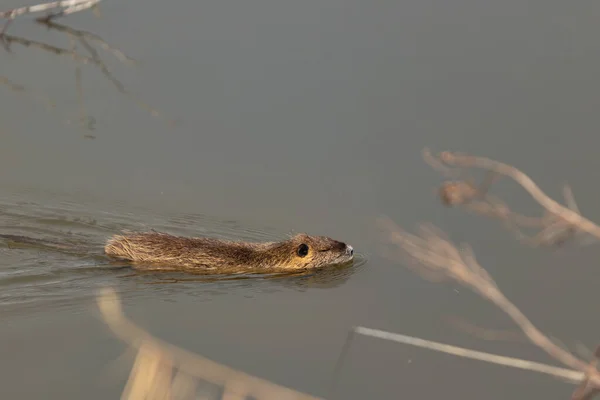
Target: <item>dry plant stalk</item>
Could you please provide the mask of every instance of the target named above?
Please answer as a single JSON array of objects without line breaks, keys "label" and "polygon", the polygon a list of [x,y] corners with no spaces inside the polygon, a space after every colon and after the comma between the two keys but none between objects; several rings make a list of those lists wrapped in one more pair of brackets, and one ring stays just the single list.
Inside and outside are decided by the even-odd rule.
[{"label": "dry plant stalk", "polygon": [[[397,246],[397,255],[407,261],[407,265],[425,277],[437,281],[452,280],[470,289],[495,305],[513,320],[530,342],[567,367],[572,371],[560,374],[544,371],[563,379],[567,376],[580,384],[573,394],[572,399],[589,399],[600,392],[600,373],[595,366],[600,355],[597,351],[593,360],[581,360],[542,332],[504,295],[490,275],[478,262],[473,251],[468,245],[456,246],[438,229],[429,223],[419,227],[419,235],[414,235],[402,229],[387,218],[380,218],[379,223],[389,242]],[[447,152],[443,152],[436,159],[426,149],[424,156],[429,163],[449,176],[456,177],[458,172],[448,167],[484,169],[491,173],[492,181],[500,176],[509,177],[522,186],[547,212],[546,216],[536,221],[542,229],[543,237],[556,236],[557,229],[564,238],[565,231],[568,235],[584,231],[600,239],[600,227],[579,214],[570,189],[564,191],[569,208],[563,206],[550,198],[524,173],[512,166],[485,158]],[[477,186],[464,180],[445,182],[440,191],[440,196],[445,205],[472,206],[471,210],[507,220],[512,224],[532,223],[531,219],[512,212],[500,200],[490,197],[487,193],[491,180],[487,181],[486,186]],[[467,353],[445,350],[439,344],[427,346],[420,342],[420,347],[427,347],[457,355],[495,362],[472,354],[477,352],[465,349]],[[522,368],[518,363],[503,360],[502,364]],[[417,345],[405,337],[395,340]],[[537,244],[549,244],[549,240],[538,240]],[[378,336],[373,332],[368,332],[372,336]]]},{"label": "dry plant stalk", "polygon": [[199,381],[206,381],[225,388],[222,399],[244,399],[250,396],[259,400],[320,400],[319,398],[284,387],[263,379],[255,377],[220,364],[196,354],[187,351],[156,338],[127,319],[123,314],[119,298],[113,289],[103,289],[97,299],[98,304],[104,320],[112,331],[121,339],[138,351],[130,376],[122,395],[121,399],[173,399],[196,398],[195,391]]},{"label": "dry plant stalk", "polygon": [[[434,168],[450,179],[443,183],[439,190],[440,199],[445,205],[462,207],[479,214],[493,217],[501,220],[510,229],[514,231],[520,241],[535,246],[554,246],[562,244],[577,235],[587,233],[600,240],[600,227],[581,215],[570,187],[566,184],[563,189],[566,207],[552,199],[541,190],[530,177],[515,167],[487,158],[446,151],[434,156],[426,148],[423,153],[425,160]],[[527,191],[536,202],[543,207],[545,214],[541,217],[528,217],[512,211],[502,200],[488,193],[493,182],[497,181],[502,177],[506,177],[511,179]],[[467,173],[473,169],[479,169],[487,172],[486,180],[480,185],[473,184],[473,178]],[[539,228],[540,232],[532,238],[522,232],[521,228]]]},{"label": "dry plant stalk", "polygon": [[44,20],[49,21],[56,18],[77,12],[92,8],[98,14],[98,4],[103,0],[62,0],[29,6],[20,7],[6,11],[0,12],[0,18],[6,19],[7,21],[0,32],[0,40],[14,19],[19,16],[47,11],[56,9],[60,9],[60,11],[52,13],[48,12]]},{"label": "dry plant stalk", "polygon": [[62,1],[57,1],[28,6],[21,7],[2,12],[0,12],[0,18],[11,20],[19,16],[36,13],[57,9],[64,9],[57,13],[47,16],[50,18],[69,14],[91,8],[95,6],[103,0],[64,0]]}]

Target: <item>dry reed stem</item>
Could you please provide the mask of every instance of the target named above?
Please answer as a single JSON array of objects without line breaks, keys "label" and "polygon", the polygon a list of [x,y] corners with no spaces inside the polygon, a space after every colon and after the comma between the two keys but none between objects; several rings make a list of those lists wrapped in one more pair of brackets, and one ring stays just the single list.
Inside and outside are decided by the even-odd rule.
[{"label": "dry reed stem", "polygon": [[[556,340],[551,339],[543,333],[504,295],[484,268],[479,265],[471,248],[463,244],[460,249],[448,240],[440,230],[429,224],[420,226],[420,235],[414,235],[405,231],[386,218],[381,218],[378,223],[385,230],[387,239],[397,246],[400,255],[407,261],[409,266],[425,277],[438,281],[451,279],[472,290],[495,305],[513,320],[530,342],[570,369],[562,372],[580,384],[571,397],[580,400],[591,398],[600,392],[600,375],[596,366],[600,351],[596,352],[592,360],[588,362],[576,357]],[[539,220],[544,229],[539,236],[552,235],[556,238],[557,229],[561,235],[584,231],[600,239],[600,227],[579,214],[579,210],[569,187],[565,187],[563,194],[568,207],[564,207],[549,197],[525,174],[516,168],[490,159],[443,151],[436,159],[425,149],[424,156],[427,162],[446,175],[456,179],[459,173],[455,168],[477,168],[485,170],[494,177],[503,176],[511,178],[525,189],[552,217]],[[464,206],[473,204],[497,217],[517,219],[511,211],[499,201],[491,200],[487,193],[488,187],[477,187],[464,181],[445,183],[441,191],[441,197],[444,204]],[[422,340],[358,327],[361,333],[446,352],[452,354],[494,362],[500,361],[493,356],[465,349],[449,348],[442,344],[426,343]],[[501,363],[522,369],[521,361],[503,359]],[[535,370],[542,372],[537,365]]]},{"label": "dry reed stem", "polygon": [[129,378],[122,395],[121,399],[125,400],[144,399],[169,399],[169,382],[171,375],[171,368],[167,358],[160,349],[155,346],[151,343],[146,342],[141,345]]},{"label": "dry reed stem", "polygon": [[91,8],[95,6],[103,0],[64,0],[62,1],[58,1],[45,3],[29,6],[20,7],[6,11],[0,12],[0,18],[8,19],[11,20],[19,16],[41,12],[47,11],[59,8],[62,8],[63,10],[51,16],[56,16],[65,15]]},{"label": "dry reed stem", "polygon": [[[91,40],[98,43],[104,50],[113,54],[121,63],[132,65],[136,64],[134,60],[121,51],[114,48],[107,43],[99,36],[86,31],[79,30],[60,24],[58,24],[47,19],[42,19],[37,22],[44,24],[49,29],[53,29],[71,36],[75,36],[82,46],[90,53],[91,57],[82,58],[78,58],[78,61],[93,65],[97,67],[109,82],[122,94],[128,97],[141,108],[145,110],[155,117],[164,117],[160,111],[147,104],[132,93],[126,89],[125,85],[116,78],[114,76],[100,56],[99,53],[87,40]],[[172,125],[175,121],[169,121]]]},{"label": "dry reed stem", "polygon": [[573,383],[581,383],[585,378],[584,373],[576,370],[563,368],[541,363],[517,358],[504,356],[460,347],[415,337],[359,326],[354,328],[354,332],[362,335],[401,343],[432,350],[465,358],[473,359],[490,363],[500,365],[546,374],[565,381]]},{"label": "dry reed stem", "polygon": [[[408,261],[408,265],[426,277],[433,278],[438,281],[449,278],[469,288],[494,304],[511,318],[527,337],[530,342],[558,361],[571,368],[572,372],[579,372],[584,388],[580,387],[573,398],[581,398],[600,388],[600,375],[595,364],[581,360],[544,334],[509,300],[505,297],[491,277],[478,263],[472,250],[465,244],[460,250],[443,236],[441,232],[431,225],[425,225],[420,228],[420,236],[413,235],[403,230],[388,219],[381,218],[379,222],[381,227],[386,230],[388,239],[399,247],[404,258]],[[439,346],[435,349],[440,350]]]},{"label": "dry reed stem", "polygon": [[[225,387],[227,396],[252,396],[257,399],[290,400],[319,400],[319,398],[284,387],[263,379],[249,375],[220,364],[196,354],[187,351],[156,338],[130,321],[124,316],[118,296],[113,289],[103,289],[97,299],[98,305],[104,320],[112,331],[121,339],[139,351],[138,356],[122,398],[150,398],[148,386],[155,395],[159,388],[155,386],[158,378],[162,396],[171,396],[174,391],[174,383],[171,370],[176,367],[180,374],[183,373],[196,380],[204,380]],[[188,380],[187,387],[191,386]],[[171,394],[167,394],[167,388]]]},{"label": "dry reed stem", "polygon": [[[505,297],[489,274],[479,265],[472,250],[465,244],[460,250],[440,233],[435,227],[426,225],[422,226],[420,236],[413,235],[403,230],[388,219],[380,219],[380,226],[387,230],[389,240],[400,247],[411,264],[417,266],[417,270],[422,269],[441,278],[450,278],[474,291],[493,303],[503,311],[516,323],[531,342],[554,358],[573,369],[583,371],[588,370],[588,363],[579,359],[556,344],[545,335],[511,302]],[[594,375],[593,382],[600,385],[600,375],[597,371],[593,371]]]},{"label": "dry reed stem", "polygon": [[[527,191],[537,203],[541,205],[546,211],[547,215],[541,218],[526,217],[513,212],[500,200],[487,195],[490,184],[483,187],[479,187],[471,182],[463,180],[457,180],[444,183],[440,190],[440,196],[445,205],[456,206],[463,206],[480,214],[490,215],[506,221],[508,227],[512,228],[522,241],[532,245],[554,245],[561,244],[578,232],[586,232],[600,240],[600,227],[580,214],[572,192],[569,186],[563,187],[563,193],[567,207],[563,206],[545,194],[530,177],[515,167],[487,158],[445,151],[433,156],[428,149],[424,149],[423,154],[425,159],[431,166],[447,176],[456,179],[467,169],[482,169],[496,177],[503,176],[512,179]],[[538,227],[543,228],[541,232],[533,237],[528,237],[518,230],[518,226]]]},{"label": "dry reed stem", "polygon": [[47,43],[28,39],[22,37],[5,34],[1,34],[0,38],[8,47],[14,43],[15,43],[28,48],[36,48],[55,55],[71,58],[75,61],[85,64],[96,64],[97,62],[93,58],[71,50],[48,44]]},{"label": "dry reed stem", "polygon": [[69,34],[76,37],[81,38],[95,42],[104,50],[113,54],[121,62],[132,66],[137,64],[136,60],[126,54],[122,51],[110,45],[98,35],[87,31],[75,29],[62,24],[59,24],[51,20],[49,20],[45,19],[38,19],[37,22],[46,26],[50,29],[52,29]]},{"label": "dry reed stem", "polygon": [[174,399],[182,399],[193,398],[197,388],[197,383],[194,378],[187,374],[183,372],[177,372],[174,377],[171,386],[171,393]]}]

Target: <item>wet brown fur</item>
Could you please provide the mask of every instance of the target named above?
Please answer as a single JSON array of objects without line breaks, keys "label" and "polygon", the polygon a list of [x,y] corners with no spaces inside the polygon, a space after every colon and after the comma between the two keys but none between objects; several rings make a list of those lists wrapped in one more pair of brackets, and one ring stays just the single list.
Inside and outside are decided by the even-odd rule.
[{"label": "wet brown fur", "polygon": [[[105,252],[108,256],[131,261],[137,264],[144,264],[146,269],[190,270],[207,273],[264,273],[286,271],[292,272],[319,268],[329,265],[350,262],[354,258],[346,244],[323,236],[311,236],[304,234],[299,234],[281,242],[238,242],[212,238],[190,238],[155,232],[145,232],[113,236],[106,243]],[[301,244],[308,245],[308,253],[303,257],[298,254],[298,249]]]}]

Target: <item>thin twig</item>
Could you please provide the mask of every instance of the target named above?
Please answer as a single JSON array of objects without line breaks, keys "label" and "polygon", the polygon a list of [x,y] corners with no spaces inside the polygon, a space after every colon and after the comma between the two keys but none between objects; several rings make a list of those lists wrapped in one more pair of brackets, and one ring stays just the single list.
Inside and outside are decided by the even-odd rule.
[{"label": "thin twig", "polygon": [[[493,160],[445,151],[434,157],[428,149],[424,149],[423,156],[426,162],[447,177],[453,177],[452,181],[445,182],[440,189],[439,194],[443,203],[448,206],[462,206],[471,211],[479,214],[493,217],[504,221],[506,227],[513,231],[521,242],[535,246],[556,246],[564,243],[585,231],[600,239],[600,227],[581,216],[576,202],[570,187],[565,185],[563,193],[567,207],[561,205],[544,194],[528,176],[514,167]],[[512,211],[499,199],[488,193],[491,182],[475,185],[468,173],[471,168],[482,169],[498,178],[502,176],[511,178],[523,187],[546,211],[545,216],[533,218],[521,215]],[[522,232],[520,227],[537,227],[542,230],[534,236],[529,236]],[[461,179],[457,179],[462,175],[467,175]]]},{"label": "thin twig", "polygon": [[59,8],[64,8],[64,10],[54,15],[56,16],[63,15],[84,10],[93,7],[103,0],[61,0],[63,1],[58,1],[39,4],[31,6],[26,6],[13,9],[6,11],[0,12],[0,18],[3,18],[11,20],[19,16],[30,14],[37,13]]},{"label": "thin twig", "polygon": [[170,125],[176,125],[175,121],[167,117],[161,112],[143,101],[127,89],[111,72],[100,56],[98,52],[87,40],[91,40],[100,44],[100,46],[113,54],[121,61],[128,64],[134,63],[133,59],[121,52],[111,47],[98,36],[91,33],[70,28],[64,25],[57,24],[45,19],[37,21],[43,24],[49,29],[54,29],[71,37],[75,36],[80,43],[90,53],[90,57],[72,50],[51,45],[46,43],[6,34],[0,34],[0,39],[7,49],[14,43],[27,47],[36,48],[60,56],[67,57],[80,64],[90,64],[98,68],[107,80],[115,87],[117,91],[126,96],[140,107],[148,112],[154,117],[165,118]]},{"label": "thin twig", "polygon": [[125,64],[134,65],[138,62],[120,50],[111,46],[98,35],[87,31],[75,29],[65,25],[57,23],[46,18],[40,18],[35,21],[45,26],[49,29],[52,29],[75,36],[79,38],[83,38],[98,43],[98,45],[106,51],[111,53],[120,61]]},{"label": "thin twig", "polygon": [[85,64],[95,64],[98,62],[92,58],[65,48],[59,47],[42,42],[11,35],[3,34],[2,39],[9,45],[16,43],[26,47],[32,47],[57,55],[71,58],[76,61]]},{"label": "thin twig", "polygon": [[341,351],[336,362],[332,376],[331,383],[329,389],[328,398],[334,398],[335,393],[337,388],[337,385],[343,364],[346,358],[348,352],[353,343],[353,340],[356,332],[354,328],[348,332],[346,340],[345,340]]},{"label": "thin twig", "polygon": [[[452,206],[464,206],[475,211],[502,219],[520,235],[518,225],[539,224],[543,230],[535,237],[520,239],[536,244],[561,243],[582,230],[600,239],[600,227],[581,215],[570,187],[564,186],[563,193],[567,207],[561,205],[546,195],[526,174],[514,167],[486,158],[444,151],[434,158],[426,148],[423,155],[426,161],[436,169],[454,180],[443,185],[440,195],[444,204]],[[401,254],[408,262],[408,266],[415,269],[425,277],[437,280],[451,279],[469,288],[495,305],[512,319],[532,344],[569,368],[569,374],[575,374],[580,385],[573,394],[572,399],[589,399],[600,392],[600,374],[597,369],[598,352],[590,363],[577,357],[558,341],[552,339],[543,333],[504,295],[487,271],[477,261],[474,253],[468,245],[456,246],[432,225],[421,226],[419,235],[413,235],[403,230],[387,218],[380,218],[379,223],[386,232],[386,238],[396,245]],[[471,178],[455,180],[471,167],[481,169],[499,176],[509,177],[523,187],[546,211],[546,215],[536,220],[530,220],[510,211],[504,203],[487,193],[491,183],[485,186],[470,184]],[[437,343],[436,350],[462,355],[465,349],[445,348]],[[363,330],[369,328],[361,328],[363,333],[390,338],[392,334]],[[414,339],[401,336],[393,336],[398,341],[410,342],[415,345]],[[489,361],[489,355],[471,353],[472,357]],[[419,345],[425,347],[425,342],[417,338]]]},{"label": "thin twig", "polygon": [[523,332],[532,343],[558,361],[572,369],[587,374],[591,384],[595,387],[600,387],[600,373],[586,362],[581,360],[553,341],[544,334],[511,302],[505,297],[492,278],[478,263],[473,252],[469,246],[463,245],[460,250],[447,239],[443,235],[438,229],[431,225],[422,226],[420,230],[420,236],[411,234],[403,230],[388,219],[380,218],[380,225],[386,232],[386,237],[400,248],[404,257],[408,260],[409,265],[428,276],[433,276],[437,278],[449,278],[469,288],[494,304],[509,316]]},{"label": "thin twig", "polygon": [[352,329],[357,333],[363,335],[415,346],[457,356],[520,369],[546,374],[573,383],[578,383],[583,381],[585,376],[582,372],[575,370],[562,368],[537,362],[494,354],[460,347],[443,343],[386,331],[359,326]]},{"label": "thin twig", "polygon": [[[140,99],[126,88],[110,71],[106,64],[101,58],[97,50],[87,42],[87,38],[99,43],[102,47],[115,55],[118,59],[127,64],[134,64],[134,60],[127,56],[123,52],[117,51],[111,47],[101,38],[97,35],[67,27],[67,26],[54,23],[48,20],[41,20],[40,22],[46,25],[49,29],[53,29],[76,36],[81,44],[87,49],[91,56],[92,63],[99,68],[102,73],[113,85],[119,92],[127,96],[141,108],[147,110],[153,117],[164,117],[160,111],[154,108]],[[169,123],[174,125],[175,121],[170,120]]]},{"label": "thin twig", "polygon": [[[577,208],[573,210],[563,206],[545,194],[535,183],[530,177],[515,167],[487,158],[445,151],[439,154],[439,159],[444,163],[448,165],[464,168],[477,168],[495,172],[510,178],[520,185],[543,207],[549,212],[561,218],[582,230],[600,239],[600,227],[580,214]],[[424,153],[428,154],[430,152],[426,149]],[[572,199],[572,193],[569,189],[570,197]]]}]

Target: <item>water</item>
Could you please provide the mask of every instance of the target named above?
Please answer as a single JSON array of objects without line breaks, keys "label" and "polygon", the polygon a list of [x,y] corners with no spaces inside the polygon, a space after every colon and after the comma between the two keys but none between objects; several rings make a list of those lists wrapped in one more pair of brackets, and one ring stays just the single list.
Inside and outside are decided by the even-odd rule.
[{"label": "water", "polygon": [[[524,248],[496,223],[442,207],[432,192],[441,180],[421,159],[421,149],[464,151],[512,163],[531,175],[549,195],[558,198],[562,182],[570,182],[583,214],[600,221],[593,180],[600,165],[597,155],[598,31],[596,3],[432,1],[375,2],[339,1],[238,1],[104,1],[100,19],[85,11],[56,22],[93,33],[140,63],[132,67],[97,47],[111,73],[133,97],[124,94],[92,64],[81,66],[82,109],[76,64],[71,57],[20,45],[17,37],[72,49],[67,33],[37,25],[27,16],[10,26],[12,53],[2,52],[0,75],[27,89],[0,85],[0,232],[76,244],[83,250],[74,254],[0,241],[0,349],[0,392],[3,398],[116,398],[129,372],[112,364],[125,348],[101,322],[94,299],[99,287],[112,286],[121,294],[127,316],[160,338],[235,368],[317,396],[326,396],[335,363],[350,328],[361,325],[539,361],[550,361],[544,354],[524,343],[482,341],[452,327],[447,317],[457,316],[477,325],[497,329],[515,329],[504,315],[461,286],[430,283],[382,255],[374,219],[383,213],[408,230],[424,220],[436,223],[457,242],[467,241],[501,288],[540,328],[574,348],[578,341],[594,349],[600,324],[587,313],[596,300],[597,246],[551,250]],[[100,254],[105,239],[120,230],[152,228],[187,235],[207,235],[246,240],[272,240],[303,231],[349,242],[361,256],[353,268],[307,277],[205,281],[135,273],[125,265],[111,264]],[[549,397],[566,398],[573,388],[550,378],[464,360],[369,338],[359,338],[353,345],[340,375],[338,398],[440,397],[463,398]],[[523,213],[539,211],[517,188],[508,185],[501,194]],[[23,4],[16,0],[3,1],[2,10]],[[155,117],[140,101],[159,111]],[[80,42],[76,52],[89,54]]]}]

